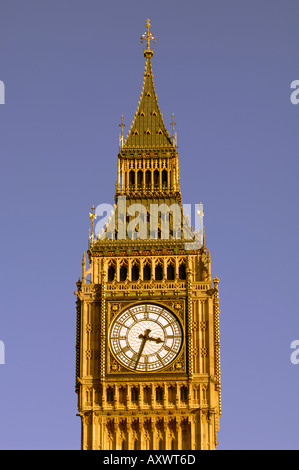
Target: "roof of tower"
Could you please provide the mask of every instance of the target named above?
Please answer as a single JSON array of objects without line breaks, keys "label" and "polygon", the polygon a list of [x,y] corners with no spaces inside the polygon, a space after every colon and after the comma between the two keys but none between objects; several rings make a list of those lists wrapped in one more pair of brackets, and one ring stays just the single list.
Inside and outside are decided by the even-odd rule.
[{"label": "roof of tower", "polygon": [[160,110],[154,84],[151,58],[153,55],[153,51],[150,47],[150,39],[155,41],[155,37],[149,32],[150,20],[146,20],[147,32],[141,37],[141,41],[147,39],[147,48],[143,50],[146,58],[143,85],[139,102],[131,127],[121,149],[140,149],[144,148],[151,149],[165,148],[174,149],[175,145],[168,132],[164,123],[162,114]]}]

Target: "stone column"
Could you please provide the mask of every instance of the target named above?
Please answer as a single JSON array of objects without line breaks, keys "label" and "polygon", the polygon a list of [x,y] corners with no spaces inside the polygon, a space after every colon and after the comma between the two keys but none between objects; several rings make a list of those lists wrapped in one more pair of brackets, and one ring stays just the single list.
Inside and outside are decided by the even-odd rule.
[{"label": "stone column", "polygon": [[144,418],[139,418],[139,422],[140,440],[140,450],[144,450],[146,449],[145,434],[144,422]]},{"label": "stone column", "polygon": [[116,443],[116,450],[121,450],[120,433],[120,426],[119,420],[118,418],[114,418],[115,435]]},{"label": "stone column", "polygon": [[156,425],[156,419],[154,416],[151,420],[152,427],[153,443],[153,450],[158,450],[158,437]]},{"label": "stone column", "polygon": [[182,419],[181,417],[177,417],[176,419],[177,425],[177,430],[178,446],[178,450],[182,450]]},{"label": "stone column", "polygon": [[127,449],[129,450],[133,450],[132,432],[131,423],[132,422],[130,417],[128,417],[127,420]]},{"label": "stone column", "polygon": [[151,384],[152,400],[151,398],[152,404],[152,408],[155,408],[156,404],[156,400],[155,387],[153,383]]},{"label": "stone column", "polygon": [[106,384],[103,383],[102,388],[102,403],[103,409],[105,409],[107,404],[107,399],[106,388]]},{"label": "stone column", "polygon": [[196,417],[194,416],[192,416],[189,418],[190,422],[190,436],[191,450],[197,450],[197,446],[196,423]]},{"label": "stone column", "polygon": [[144,403],[143,394],[143,390],[144,384],[139,384],[139,397],[138,395],[139,408],[142,408]]},{"label": "stone column", "polygon": [[168,418],[164,418],[164,422],[165,438],[165,450],[171,450],[170,432],[169,426],[169,422]]}]

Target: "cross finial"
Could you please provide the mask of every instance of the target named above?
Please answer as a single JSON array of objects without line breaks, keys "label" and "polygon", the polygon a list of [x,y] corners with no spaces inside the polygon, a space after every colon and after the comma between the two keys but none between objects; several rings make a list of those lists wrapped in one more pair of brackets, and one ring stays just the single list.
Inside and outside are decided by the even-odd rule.
[{"label": "cross finial", "polygon": [[174,113],[172,113],[172,122],[170,123],[172,127],[172,137],[174,137],[174,127],[176,124],[174,121]]},{"label": "cross finial", "polygon": [[172,142],[174,146],[176,146],[177,138],[177,133],[174,132],[174,127],[176,124],[174,121],[174,113],[172,113],[172,122],[170,123],[172,127]]},{"label": "cross finial", "polygon": [[153,54],[153,50],[149,47],[151,46],[150,42],[152,39],[155,44],[156,42],[156,38],[149,30],[151,25],[149,19],[147,19],[146,24],[147,31],[141,36],[141,43],[143,43],[146,39],[147,45],[147,49],[144,50],[144,55],[147,57],[151,57]]},{"label": "cross finial", "polygon": [[125,127],[125,124],[123,122],[123,118],[124,118],[122,114],[121,117],[121,124],[118,125],[121,127],[121,132],[119,136],[119,148],[121,149],[123,146],[124,141],[123,134],[123,127]]},{"label": "cross finial", "polygon": [[122,113],[121,118],[121,124],[118,125],[121,127],[121,137],[123,137],[123,127],[125,127],[125,124],[123,122],[124,117]]}]

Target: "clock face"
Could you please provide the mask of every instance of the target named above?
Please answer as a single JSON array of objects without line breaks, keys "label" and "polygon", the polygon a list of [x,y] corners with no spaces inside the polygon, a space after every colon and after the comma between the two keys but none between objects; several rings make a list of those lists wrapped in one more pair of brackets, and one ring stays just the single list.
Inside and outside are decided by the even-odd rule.
[{"label": "clock face", "polygon": [[162,369],[173,361],[178,354],[181,347],[183,338],[181,325],[177,318],[169,311],[161,306],[150,304],[141,304],[129,308],[116,317],[111,326],[109,336],[111,350],[118,361],[131,370],[138,372],[145,372],[156,371]]}]

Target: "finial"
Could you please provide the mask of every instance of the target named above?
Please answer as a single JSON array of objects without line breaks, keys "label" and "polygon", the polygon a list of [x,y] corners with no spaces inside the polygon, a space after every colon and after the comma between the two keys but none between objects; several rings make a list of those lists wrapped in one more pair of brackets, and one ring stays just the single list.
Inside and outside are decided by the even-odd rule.
[{"label": "finial", "polygon": [[174,121],[174,113],[172,113],[172,122],[170,124],[172,127],[172,142],[174,146],[176,146],[177,140],[177,134],[178,133],[174,132],[174,127],[176,124]]},{"label": "finial", "polygon": [[89,216],[91,220],[92,225],[92,229],[91,232],[93,236],[94,228],[94,221],[97,217],[95,213],[95,209],[93,204],[91,210],[93,212],[89,213]]},{"label": "finial", "polygon": [[141,36],[141,43],[143,43],[145,39],[147,43],[147,47],[148,48],[144,49],[144,56],[147,57],[152,57],[153,55],[153,51],[150,47],[150,42],[152,39],[155,44],[156,42],[156,37],[149,31],[150,25],[151,27],[150,21],[151,20],[147,19],[146,24],[147,31]]},{"label": "finial", "polygon": [[215,288],[218,289],[219,279],[217,276],[218,275],[215,275],[213,281]]},{"label": "finial", "polygon": [[204,245],[204,231],[203,220],[204,214],[203,205],[201,202],[199,205],[199,209],[197,210],[197,214],[199,217],[199,229],[200,239],[201,245]]},{"label": "finial", "polygon": [[118,125],[121,127],[121,132],[119,136],[119,148],[121,149],[123,146],[124,141],[123,136],[123,127],[125,127],[125,124],[123,122],[124,117],[122,113],[121,118],[121,124]]}]

